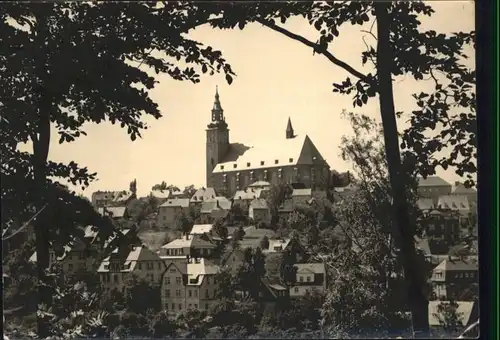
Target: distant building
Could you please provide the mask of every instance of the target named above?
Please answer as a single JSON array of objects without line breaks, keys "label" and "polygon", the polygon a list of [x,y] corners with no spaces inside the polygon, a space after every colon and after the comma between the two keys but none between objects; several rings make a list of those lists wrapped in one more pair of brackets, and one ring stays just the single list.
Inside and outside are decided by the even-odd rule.
[{"label": "distant building", "polygon": [[102,207],[98,208],[98,212],[103,216],[107,216],[110,217],[115,220],[124,219],[128,218],[128,214],[127,207],[122,207],[104,206],[106,207]]},{"label": "distant building", "polygon": [[449,244],[453,244],[459,240],[461,236],[460,221],[460,216],[458,216],[456,212],[448,210],[443,210],[433,209],[425,213],[422,223],[427,236],[432,239],[440,239],[445,241]]},{"label": "distant building", "polygon": [[181,313],[190,310],[208,310],[216,303],[217,299],[216,293],[217,289],[216,275],[220,270],[218,266],[202,258],[189,258],[180,263],[173,263],[169,264],[163,276],[161,292],[162,305],[164,309],[172,313]]},{"label": "distant building", "polygon": [[[479,303],[476,301],[455,301],[458,306],[456,311],[459,318],[459,322],[464,329],[475,322],[479,319]],[[441,304],[449,304],[449,301],[429,301],[429,306],[428,310],[429,316],[429,325],[431,330],[431,334],[432,338],[444,338],[440,335],[445,335],[449,336],[443,328],[443,326],[440,321],[439,317],[443,318],[443,314],[440,317],[438,307]]]},{"label": "distant building", "polygon": [[224,219],[228,214],[230,210],[232,205],[231,201],[224,197],[214,197],[216,198],[211,198],[203,202],[201,206],[200,215],[202,221],[206,223],[211,223],[219,219]]},{"label": "distant building", "polygon": [[268,190],[272,186],[271,183],[270,183],[266,181],[256,181],[248,186],[248,187],[253,189]]},{"label": "distant building", "polygon": [[253,223],[263,222],[267,224],[271,222],[271,216],[269,207],[266,200],[264,199],[255,199],[250,203],[249,210],[249,218],[253,220],[255,222]]},{"label": "distant building", "polygon": [[218,196],[214,188],[207,188],[201,187],[203,188],[198,189],[190,199],[190,204],[192,205],[196,205],[201,206],[203,202],[210,199],[214,199]]},{"label": "distant building", "polygon": [[467,197],[470,204],[475,206],[477,203],[477,191],[473,188],[466,188],[464,184],[460,182],[456,181],[453,186],[451,194],[454,195],[465,196]]},{"label": "distant building", "polygon": [[184,256],[195,257],[199,258],[204,257],[211,257],[216,246],[213,244],[205,240],[199,235],[187,235],[180,238],[176,239],[161,247],[159,253],[160,256],[165,259],[168,259],[168,256]]},{"label": "distant building", "polygon": [[160,257],[142,245],[133,247],[130,251],[123,252],[119,249],[115,249],[101,264],[97,272],[100,276],[101,284],[108,290],[116,289],[124,294],[132,283],[133,276],[145,279],[153,286],[158,286],[161,282],[162,277],[165,270],[165,265]]},{"label": "distant building", "polygon": [[289,119],[283,138],[279,138],[275,141],[264,142],[259,146],[249,146],[239,143],[230,143],[228,124],[226,123],[218,92],[216,92],[214,104],[211,115],[211,120],[207,127],[206,134],[206,178],[207,186],[216,188],[216,190],[227,193],[228,196],[233,196],[236,191],[242,190],[256,181],[265,181],[274,185],[298,182],[303,183],[308,187],[327,187],[330,179],[330,167],[307,135],[297,136]]},{"label": "distant building", "polygon": [[261,189],[248,188],[244,190],[240,190],[236,191],[233,197],[233,205],[239,205],[243,211],[247,214],[248,214],[251,202],[256,199],[259,199],[262,191],[262,189]]},{"label": "distant building", "polygon": [[307,293],[311,293],[315,292],[322,293],[326,291],[326,269],[324,263],[299,263],[294,266],[297,267],[296,282],[290,288],[290,297],[297,297],[306,295]]},{"label": "distant building", "polygon": [[436,204],[439,197],[445,195],[450,195],[452,190],[452,185],[444,180],[438,176],[430,176],[426,178],[420,177],[417,190],[419,197],[424,198],[430,198],[434,200],[432,201]]},{"label": "distant building", "polygon": [[135,196],[133,192],[129,191],[95,191],[91,196],[91,200],[92,204],[96,207],[100,207],[121,205],[125,205]]},{"label": "distant building", "polygon": [[169,199],[159,206],[158,210],[157,219],[157,226],[172,226],[175,222],[177,216],[183,212],[187,212],[189,209],[189,199],[185,198],[176,198],[172,199]]},{"label": "distant building", "polygon": [[467,258],[449,258],[443,261],[433,270],[431,279],[434,286],[434,292],[437,298],[443,300],[456,300],[465,301],[475,299],[478,295],[478,284],[479,280],[478,273],[478,264],[477,257],[471,257]]}]

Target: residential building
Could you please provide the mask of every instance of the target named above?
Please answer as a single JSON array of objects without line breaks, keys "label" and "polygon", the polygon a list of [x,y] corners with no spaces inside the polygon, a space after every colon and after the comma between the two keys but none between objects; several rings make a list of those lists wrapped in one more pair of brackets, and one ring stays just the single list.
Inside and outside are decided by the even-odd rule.
[{"label": "residential building", "polygon": [[128,215],[127,207],[123,206],[107,206],[103,207],[98,207],[98,212],[103,216],[108,216],[115,220],[125,219],[129,216]]},{"label": "residential building", "polygon": [[211,198],[207,200],[202,203],[200,212],[201,216],[200,217],[203,222],[207,223],[211,223],[219,219],[224,219],[228,214],[230,210],[232,205],[231,201],[224,197],[214,197],[216,198]]},{"label": "residential building", "polygon": [[98,191],[94,192],[91,196],[91,200],[92,204],[96,207],[103,207],[113,205],[124,205],[128,203],[135,195],[132,191],[127,191]]},{"label": "residential building", "polygon": [[271,188],[272,184],[266,181],[256,181],[248,186],[248,187],[253,189],[268,190]]},{"label": "residential building", "polygon": [[211,187],[207,188],[203,187],[199,189],[198,189],[190,199],[190,204],[192,205],[196,205],[201,206],[201,204],[205,201],[210,199],[214,199],[218,196],[214,188]]},{"label": "residential building", "polygon": [[213,224],[194,224],[189,234],[189,236],[211,234],[213,230]]},{"label": "residential building", "polygon": [[266,200],[264,199],[255,199],[250,203],[249,210],[249,218],[253,220],[255,224],[256,223],[261,222],[267,223],[265,224],[270,223],[271,219],[271,216],[269,207]]},{"label": "residential building", "polygon": [[324,293],[326,290],[326,268],[324,263],[299,263],[294,266],[297,267],[296,281],[290,288],[290,297],[297,297],[306,295],[308,293],[318,292],[319,293]]},{"label": "residential building", "polygon": [[287,221],[289,217],[293,214],[294,210],[294,205],[292,199],[287,199],[279,206],[278,210],[278,214],[280,221]]},{"label": "residential building", "polygon": [[469,204],[477,204],[477,191],[473,188],[466,188],[464,184],[460,182],[456,181],[453,186],[451,194],[454,195],[465,196],[468,198]]},{"label": "residential building", "polygon": [[431,279],[434,286],[434,292],[437,298],[443,300],[462,300],[460,301],[474,300],[478,295],[478,262],[477,257],[453,258],[450,257],[443,261],[435,268],[433,270]]},{"label": "residential building", "polygon": [[218,266],[208,260],[201,258],[190,258],[181,263],[171,263],[167,268],[163,277],[161,293],[162,305],[165,310],[174,313],[180,313],[191,309],[208,310],[216,303],[217,299],[216,293],[217,287],[216,275],[220,270]]},{"label": "residential building", "polygon": [[127,288],[132,284],[134,277],[145,279],[153,286],[160,284],[165,270],[165,265],[162,259],[155,253],[143,245],[133,247],[129,250],[122,250],[118,248],[113,251],[110,256],[103,260],[97,271],[100,277],[101,284],[108,290],[116,289],[121,292],[125,293]]},{"label": "residential building", "polygon": [[243,190],[240,190],[236,191],[233,197],[233,205],[239,205],[244,212],[248,213],[251,202],[256,199],[259,199],[262,191],[262,189],[258,189],[250,188],[250,187]]},{"label": "residential building", "polygon": [[452,185],[444,180],[438,176],[430,176],[426,178],[420,177],[417,190],[419,197],[424,198],[430,198],[434,200],[432,201],[436,204],[439,197],[445,195],[450,195],[452,190]]},{"label": "residential building", "polygon": [[239,143],[230,143],[228,124],[227,124],[221,104],[218,91],[216,91],[214,104],[211,114],[211,122],[207,125],[206,136],[206,178],[207,186],[215,188],[219,191],[226,192],[228,196],[233,196],[236,191],[244,189],[256,181],[266,181],[273,185],[300,182],[309,187],[314,186],[327,187],[330,179],[330,167],[307,135],[296,135],[289,118],[284,136],[273,141],[262,141],[261,145],[249,146]]},{"label": "residential building", "polygon": [[169,199],[159,206],[158,210],[157,221],[157,226],[170,226],[174,225],[177,216],[183,212],[187,212],[189,208],[189,199],[185,198],[176,198],[172,199]]},{"label": "residential building", "polygon": [[159,255],[165,259],[169,259],[163,257],[174,256],[180,256],[187,257],[185,256],[196,257],[211,257],[216,246],[213,244],[203,239],[202,239],[201,235],[186,235],[181,238],[176,239],[161,247],[159,251]]},{"label": "residential building", "polygon": [[460,223],[460,219],[456,212],[448,210],[434,209],[426,212],[421,222],[422,223],[427,237],[434,240],[440,239],[444,241],[448,244],[453,244],[458,241],[461,235]]},{"label": "residential building", "polygon": [[292,201],[294,206],[296,206],[302,204],[308,204],[312,197],[312,189],[310,188],[305,188],[303,189],[294,189],[292,193]]},{"label": "residential building", "polygon": [[[464,329],[475,322],[479,319],[479,305],[478,301],[454,301],[458,306],[456,311],[459,318],[458,320]],[[451,335],[445,331],[439,317],[444,317],[439,315],[439,310],[438,308],[440,304],[449,304],[449,301],[429,301],[428,316],[429,314],[429,324],[432,338],[443,338],[442,334],[443,335],[447,336]]]}]

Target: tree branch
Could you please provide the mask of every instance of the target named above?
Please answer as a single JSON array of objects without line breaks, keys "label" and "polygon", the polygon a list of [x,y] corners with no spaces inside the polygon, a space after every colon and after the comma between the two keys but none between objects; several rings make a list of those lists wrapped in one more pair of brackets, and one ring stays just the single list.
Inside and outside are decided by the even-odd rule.
[{"label": "tree branch", "polygon": [[335,57],[335,56],[320,45],[312,42],[301,36],[291,32],[271,22],[260,19],[256,19],[256,23],[257,22],[292,39],[300,42],[314,49],[317,53],[322,54],[335,65],[341,67],[352,75],[370,84],[372,83],[372,80],[362,73],[356,70],[348,64]]}]

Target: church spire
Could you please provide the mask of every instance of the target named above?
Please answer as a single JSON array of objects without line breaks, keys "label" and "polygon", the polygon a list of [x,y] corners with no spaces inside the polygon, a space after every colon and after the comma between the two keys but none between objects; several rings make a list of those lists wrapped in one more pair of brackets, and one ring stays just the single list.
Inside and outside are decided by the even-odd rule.
[{"label": "church spire", "polygon": [[217,122],[224,121],[223,109],[222,109],[219,97],[218,88],[218,86],[216,86],[215,100],[214,103],[212,111],[212,122]]},{"label": "church spire", "polygon": [[286,139],[290,139],[295,137],[294,132],[291,121],[290,117],[289,116],[286,131]]}]

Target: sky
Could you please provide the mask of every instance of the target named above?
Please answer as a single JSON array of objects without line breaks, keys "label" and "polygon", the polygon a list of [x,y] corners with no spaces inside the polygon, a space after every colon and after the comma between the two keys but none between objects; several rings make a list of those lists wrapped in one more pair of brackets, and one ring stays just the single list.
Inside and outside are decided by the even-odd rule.
[{"label": "sky", "polygon": [[[136,178],[139,195],[147,195],[153,185],[162,181],[182,187],[192,184],[198,187],[205,185],[205,129],[210,120],[216,85],[218,85],[221,102],[230,131],[230,142],[241,142],[251,145],[265,139],[284,138],[287,120],[290,116],[296,134],[308,134],[333,170],[346,171],[352,167],[341,159],[339,147],[342,136],[351,134],[350,125],[340,116],[343,109],[379,118],[378,100],[371,100],[366,107],[353,109],[351,96],[332,93],[332,83],[345,80],[347,73],[334,65],[322,56],[313,54],[311,49],[276,32],[257,24],[253,24],[242,30],[217,30],[204,26],[189,32],[190,37],[221,51],[237,75],[229,87],[222,74],[202,76],[201,83],[180,82],[163,75],[155,76],[159,83],[150,93],[151,98],[158,103],[163,116],[160,120],[146,119],[150,128],[143,132],[143,138],[132,142],[124,130],[108,123],[89,124],[83,129],[88,133],[74,142],[60,145],[57,138],[52,138],[49,159],[66,163],[72,160],[97,173],[98,180],[92,183],[83,193],[86,197],[96,190],[127,190],[131,181]],[[445,33],[474,30],[474,3],[470,1],[433,1],[432,5],[436,12],[432,19],[422,18],[423,27]],[[361,31],[362,27],[348,25],[330,47],[332,53],[364,73],[373,72],[367,67],[362,67],[360,52],[365,49],[364,41],[374,44],[373,38]],[[411,112],[415,105],[411,94],[433,85],[430,81],[416,82],[408,78],[396,79],[395,90],[396,111]],[[304,19],[295,19],[283,26],[316,42],[315,30]],[[459,179],[453,172],[438,170],[438,174],[451,183]],[[470,66],[475,65],[474,56],[471,52]],[[405,122],[399,121],[399,129],[404,128]]]}]

